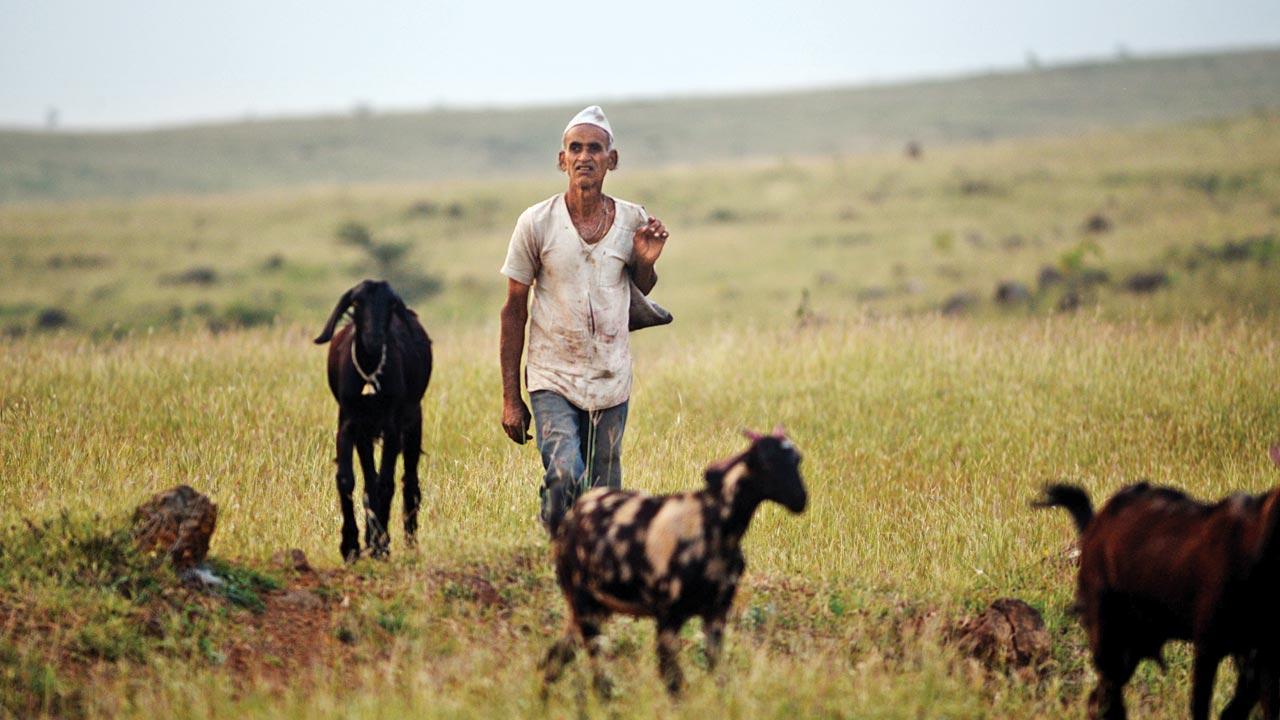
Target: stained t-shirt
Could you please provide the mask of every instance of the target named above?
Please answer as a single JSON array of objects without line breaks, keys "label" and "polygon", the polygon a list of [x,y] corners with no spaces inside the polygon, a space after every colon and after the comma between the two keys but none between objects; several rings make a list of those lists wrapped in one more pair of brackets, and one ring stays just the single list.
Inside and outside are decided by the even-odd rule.
[{"label": "stained t-shirt", "polygon": [[628,267],[633,263],[633,234],[649,220],[644,207],[614,198],[615,212],[613,224],[604,237],[592,245],[584,242],[572,222],[562,193],[526,209],[517,221],[501,272],[507,277],[533,287],[526,361],[526,386],[529,391],[552,390],[582,409],[593,410],[617,406],[629,398],[631,387],[631,362],[628,331],[630,290]]}]

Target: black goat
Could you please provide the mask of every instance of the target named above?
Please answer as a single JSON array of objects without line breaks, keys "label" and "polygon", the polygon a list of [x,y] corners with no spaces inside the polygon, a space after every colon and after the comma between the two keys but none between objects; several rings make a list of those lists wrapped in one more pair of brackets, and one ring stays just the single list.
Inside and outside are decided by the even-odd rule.
[{"label": "black goat", "polygon": [[579,639],[584,641],[592,663],[596,690],[607,696],[610,684],[597,665],[598,639],[603,623],[614,613],[653,617],[657,624],[657,652],[659,671],[671,695],[681,690],[684,681],[677,659],[679,629],[695,615],[703,618],[708,666],[714,667],[718,659],[725,624],[745,562],[739,543],[760,503],[771,499],[795,513],[804,511],[808,498],[798,467],[802,457],[779,427],[769,436],[747,433],[752,442],[747,451],[706,469],[706,489],[660,497],[601,487],[582,496],[553,530],[553,551],[558,581],[571,610],[565,635],[552,646],[543,662],[544,690],[573,658]]},{"label": "black goat", "polygon": [[1280,488],[1262,495],[1237,494],[1213,504],[1199,502],[1174,489],[1140,484],[1121,489],[1095,514],[1088,494],[1072,485],[1050,485],[1037,506],[1066,508],[1080,533],[1080,563],[1077,581],[1077,600],[1099,681],[1089,698],[1090,718],[1124,719],[1123,689],[1141,660],[1149,657],[1162,664],[1161,647],[1170,639],[1190,640],[1195,645],[1190,716],[1196,720],[1208,719],[1215,675],[1222,657],[1233,655],[1239,674],[1236,692],[1220,717],[1244,720],[1261,698],[1264,718],[1280,718],[1276,656],[1280,653],[1280,619],[1276,609],[1280,594]]},{"label": "black goat", "polygon": [[[407,544],[414,543],[420,495],[417,467],[421,449],[421,403],[432,372],[431,340],[416,317],[385,281],[364,280],[342,295],[315,344],[329,343],[328,384],[339,406],[336,479],[343,521],[340,550],[345,560],[355,560],[360,551],[352,498],[355,482],[351,450],[358,452],[365,479],[366,544],[375,557],[383,557],[390,551],[388,528],[397,455],[404,453],[404,527]],[[374,440],[383,440],[380,469],[374,465]],[[353,322],[335,333],[335,326],[350,307]]]}]

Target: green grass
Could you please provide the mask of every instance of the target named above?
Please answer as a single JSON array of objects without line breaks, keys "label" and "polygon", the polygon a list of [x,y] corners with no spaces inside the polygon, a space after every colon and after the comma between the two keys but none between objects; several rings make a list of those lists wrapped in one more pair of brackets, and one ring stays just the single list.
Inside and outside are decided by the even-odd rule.
[{"label": "green grass", "polygon": [[[609,708],[588,697],[582,711],[596,717],[1059,717],[1080,714],[1091,679],[1081,631],[1071,616],[1070,520],[1027,507],[1044,481],[1080,481],[1099,497],[1140,478],[1177,485],[1205,498],[1272,487],[1278,475],[1265,456],[1280,423],[1276,399],[1280,119],[1262,113],[1233,120],[932,150],[919,163],[891,154],[618,173],[610,191],[645,203],[673,229],[655,297],[676,313],[676,324],[635,334],[636,384],[624,448],[626,485],[658,493],[698,486],[703,467],[744,447],[738,430],[784,423],[804,455],[811,510],[798,518],[766,506],[745,539],[749,568],[730,629],[724,671],[712,679],[701,666],[699,628],[686,630],[689,698],[672,706],[655,675],[649,623],[613,623],[607,665],[624,692]],[[534,448],[514,446],[500,433],[496,314],[503,288],[497,272],[515,214],[561,185],[550,173],[540,180],[314,189],[217,196],[15,204],[0,208],[0,372],[0,527],[10,527],[0,547],[0,713],[100,717],[576,717],[578,673],[540,703],[536,664],[565,619],[536,518],[540,466]],[[362,223],[380,245],[408,244],[405,266],[443,281],[440,293],[414,301],[435,341],[436,373],[425,402],[420,548],[406,553],[393,511],[393,561],[340,567],[333,459],[335,409],[312,338],[340,292],[372,269],[367,252],[338,237],[348,222]],[[122,519],[152,491],[190,483],[220,506],[212,551],[235,581],[231,598],[188,594],[166,600],[173,578],[129,555]],[[273,616],[269,600],[299,579],[269,567],[267,557],[301,547],[325,575],[318,586],[342,660],[295,668],[273,654],[261,665],[290,672],[285,685],[236,670],[232,660]],[[1053,661],[1040,681],[980,669],[943,640],[946,625],[1009,594],[1041,608],[1055,641]],[[1091,289],[1075,313],[1057,313],[1058,288],[1011,309],[990,300],[998,280],[1034,281],[1043,265],[1070,271],[1167,271],[1172,284],[1151,295],[1130,295],[1113,283]],[[1183,717],[1187,700],[1188,652],[1173,647],[1167,674],[1144,665],[1129,692],[1135,717]],[[944,317],[935,310],[960,291],[979,296],[967,315]],[[61,308],[72,322],[54,331],[36,328],[44,308]],[[172,284],[192,267],[212,269],[212,284]],[[1082,227],[1092,213],[1106,214],[1113,229],[1093,235]],[[154,607],[166,608],[159,636],[146,623]],[[447,210],[424,215],[412,209],[426,199]],[[24,521],[62,538],[46,544]]]},{"label": "green grass", "polygon": [[[735,96],[610,102],[606,105],[618,134],[625,167],[660,167],[717,161],[833,156],[872,151],[900,151],[910,139],[923,141],[927,156],[939,145],[1169,123],[1237,115],[1280,104],[1280,51],[1272,49],[1096,62],[905,84]],[[442,111],[248,121],[142,132],[60,133],[0,131],[0,201],[219,192],[305,185],[416,182],[540,173],[553,166],[555,143],[565,121],[591,98],[576,105],[502,110]]]},{"label": "green grass", "polygon": [[[624,452],[629,486],[664,492],[698,485],[702,466],[743,446],[736,429],[785,423],[803,452],[812,508],[799,518],[765,507],[746,538],[750,578],[733,627],[724,689],[697,673],[689,703],[669,709],[651,665],[652,633],[641,623],[616,623],[621,651],[610,661],[628,693],[614,710],[630,717],[670,711],[691,718],[721,705],[737,716],[853,714],[1053,717],[1062,701],[1078,704],[1085,674],[1081,634],[1068,615],[1072,569],[1063,557],[1072,535],[1067,517],[1027,508],[1041,483],[1066,477],[1102,495],[1139,478],[1176,484],[1204,497],[1271,486],[1277,473],[1264,456],[1280,419],[1271,391],[1277,347],[1274,323],[1128,323],[1078,317],[994,322],[914,318],[835,323],[816,329],[726,329],[695,338],[654,336],[637,360],[638,384]],[[220,524],[211,551],[260,561],[279,548],[298,546],[321,565],[337,565],[338,518],[332,480],[332,407],[306,327],[218,335],[163,335],[97,344],[40,337],[6,348],[0,362],[7,432],[0,442],[7,475],[0,501],[10,517],[90,511],[122,512],[153,491],[188,481],[218,501]],[[529,569],[502,569],[543,543],[535,519],[539,466],[532,448],[513,446],[498,433],[494,342],[487,332],[442,328],[439,371],[426,402],[422,535],[420,551],[387,567],[367,566],[380,597],[358,600],[348,629],[377,659],[356,672],[368,685],[352,685],[339,667],[315,670],[344,680],[298,697],[217,695],[222,670],[197,660],[184,670],[148,666],[137,713],[183,707],[188,692],[213,692],[215,711],[245,714],[384,714],[399,706],[443,715],[537,714],[534,662],[557,631],[564,610],[536,549]],[[904,620],[931,609],[948,619],[1010,594],[1042,607],[1062,645],[1043,688],[980,672],[940,645],[936,632],[908,634]],[[1187,656],[1177,651],[1169,675],[1143,674],[1131,696],[1161,718],[1182,712]],[[511,601],[510,617],[483,609],[463,583],[423,594],[433,569],[475,564]],[[552,697],[556,713],[574,708],[572,682]],[[697,632],[684,659],[696,669]]]}]

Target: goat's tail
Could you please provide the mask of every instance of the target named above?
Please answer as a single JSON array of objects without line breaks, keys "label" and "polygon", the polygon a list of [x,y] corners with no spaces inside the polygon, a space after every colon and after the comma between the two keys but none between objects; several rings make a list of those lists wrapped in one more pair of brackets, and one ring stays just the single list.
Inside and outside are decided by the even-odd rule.
[{"label": "goat's tail", "polygon": [[1092,504],[1088,495],[1081,487],[1065,484],[1050,484],[1045,487],[1041,498],[1032,502],[1032,506],[1041,508],[1056,507],[1061,507],[1067,510],[1073,518],[1078,531],[1082,533],[1091,521],[1094,515]]}]

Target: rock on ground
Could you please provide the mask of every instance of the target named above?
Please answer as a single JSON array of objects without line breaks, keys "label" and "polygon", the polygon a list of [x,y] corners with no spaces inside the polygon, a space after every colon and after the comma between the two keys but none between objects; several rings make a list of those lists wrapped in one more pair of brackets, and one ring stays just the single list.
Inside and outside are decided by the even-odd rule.
[{"label": "rock on ground", "polygon": [[955,630],[960,647],[966,652],[993,667],[1018,668],[1038,668],[1050,658],[1051,641],[1039,612],[1021,600],[1009,598],[995,600],[986,611],[961,623]]},{"label": "rock on ground", "polygon": [[294,548],[290,549],[278,551],[272,556],[271,561],[272,564],[283,569],[290,569],[299,573],[309,573],[313,571],[305,554],[301,549]]},{"label": "rock on ground", "polygon": [[998,284],[995,294],[995,299],[997,303],[1007,305],[1007,304],[1024,303],[1031,301],[1031,292],[1024,284],[1013,281],[1003,281]]},{"label": "rock on ground", "polygon": [[207,554],[210,540],[216,526],[217,506],[205,496],[187,485],[180,485],[157,494],[137,508],[134,515],[134,535],[142,552],[166,553],[177,571],[187,570],[203,562]]}]

